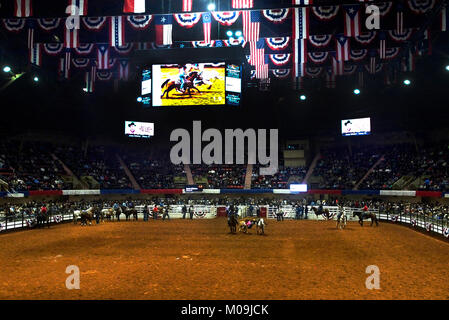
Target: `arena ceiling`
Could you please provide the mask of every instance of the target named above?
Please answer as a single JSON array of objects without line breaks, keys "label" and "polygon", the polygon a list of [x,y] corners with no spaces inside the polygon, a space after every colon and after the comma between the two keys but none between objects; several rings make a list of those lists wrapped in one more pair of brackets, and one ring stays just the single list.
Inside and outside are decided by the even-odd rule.
[{"label": "arena ceiling", "polygon": [[[193,120],[204,119],[210,127],[278,127],[286,137],[320,133],[329,134],[338,132],[338,119],[371,115],[375,126],[381,130],[416,130],[444,126],[447,117],[445,88],[449,74],[444,68],[449,64],[446,26],[447,1],[431,0],[379,1],[282,0],[272,1],[254,0],[252,8],[232,8],[232,0],[220,1],[191,0],[192,8],[183,8],[183,0],[161,1],[146,1],[146,12],[133,14],[124,11],[123,1],[90,0],[80,19],[79,33],[67,35],[65,10],[70,0],[55,3],[33,0],[31,13],[26,17],[13,6],[14,1],[0,1],[0,64],[11,66],[14,75],[22,75],[13,82],[10,73],[1,72],[1,92],[4,116],[0,121],[3,135],[35,129],[71,131],[80,135],[112,134],[125,118],[158,121],[168,124],[166,129],[182,126]],[[212,58],[242,62],[245,72],[245,85],[242,106],[238,108],[190,108],[171,110],[144,109],[135,100],[139,93],[141,68],[152,63],[207,60]],[[258,35],[244,33],[264,49],[264,64],[268,65],[269,84],[256,78],[255,69],[249,62],[250,46],[246,40],[230,39],[227,32],[244,31],[246,11],[259,27]],[[160,17],[172,17],[171,44],[158,43],[156,20]],[[372,3],[380,8],[381,30],[366,30],[366,7]],[[112,17],[123,17],[124,39],[111,39]],[[205,42],[204,16],[210,3],[216,4],[211,16],[210,42]],[[99,71],[99,56],[104,47],[109,54],[109,61]],[[84,92],[88,74],[95,76],[94,92]],[[307,27],[294,29],[298,19],[307,20]],[[357,87],[363,93],[357,97],[351,93]],[[403,86],[404,79],[412,80],[411,86]],[[308,95],[306,101],[299,101],[300,94]]]}]

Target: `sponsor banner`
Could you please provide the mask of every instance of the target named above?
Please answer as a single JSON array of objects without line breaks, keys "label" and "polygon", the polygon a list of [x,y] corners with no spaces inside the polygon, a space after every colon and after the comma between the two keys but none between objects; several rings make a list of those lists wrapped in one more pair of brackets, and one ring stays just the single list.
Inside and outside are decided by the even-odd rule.
[{"label": "sponsor banner", "polygon": [[379,190],[342,190],[342,195],[378,195],[380,194]]},{"label": "sponsor banner", "polygon": [[425,197],[442,197],[442,192],[428,191],[416,191],[416,196]]},{"label": "sponsor banner", "polygon": [[25,194],[23,193],[9,193],[5,192],[5,197],[14,198],[21,198],[25,197]]},{"label": "sponsor banner", "polygon": [[291,193],[289,189],[273,189],[273,193],[276,194],[289,194]]},{"label": "sponsor banner", "polygon": [[63,192],[60,190],[42,190],[44,191],[38,190],[40,191],[29,191],[29,195],[31,196],[46,195],[52,196],[57,195],[63,195]]},{"label": "sponsor banner", "polygon": [[139,191],[142,194],[181,194],[183,193],[183,189],[143,189]]},{"label": "sponsor banner", "polygon": [[445,193],[444,196],[445,198],[449,198],[449,193]]},{"label": "sponsor banner", "polygon": [[65,195],[97,195],[101,194],[101,191],[98,189],[94,190],[62,190],[62,194]]},{"label": "sponsor banner", "polygon": [[306,193],[311,194],[342,194],[342,190],[310,190]]},{"label": "sponsor banner", "polygon": [[140,193],[140,190],[128,189],[102,189],[101,191],[100,189],[100,194],[136,194]]},{"label": "sponsor banner", "polygon": [[218,194],[220,193],[220,189],[204,189],[203,188],[202,193],[214,194]]},{"label": "sponsor banner", "polygon": [[391,196],[409,196],[413,197],[416,196],[416,191],[398,190],[380,190],[380,195]]},{"label": "sponsor banner", "polygon": [[246,194],[256,194],[269,193],[273,193],[273,189],[222,189],[221,188],[220,193],[223,194],[239,193]]}]

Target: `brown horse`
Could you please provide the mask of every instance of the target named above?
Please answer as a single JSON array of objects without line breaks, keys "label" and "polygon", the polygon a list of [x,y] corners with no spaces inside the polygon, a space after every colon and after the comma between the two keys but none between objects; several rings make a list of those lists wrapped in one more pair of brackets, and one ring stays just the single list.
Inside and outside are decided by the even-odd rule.
[{"label": "brown horse", "polygon": [[236,233],[237,226],[239,223],[239,222],[235,215],[231,215],[228,220],[228,225],[230,228],[230,232],[234,234]]},{"label": "brown horse", "polygon": [[353,217],[357,216],[359,219],[359,223],[363,228],[363,220],[367,219],[371,219],[371,225],[372,227],[374,222],[375,222],[377,227],[379,225],[378,223],[378,219],[375,213],[367,212],[366,213],[360,212],[353,212]]},{"label": "brown horse", "polygon": [[324,215],[322,216],[327,220],[331,219],[330,218],[330,213],[328,209],[319,210],[318,208],[314,207],[312,207],[312,209],[317,217],[320,215]]},{"label": "brown horse", "polygon": [[[181,91],[181,83],[177,80],[168,79],[161,85],[161,89],[166,88],[163,93],[160,99],[164,98],[165,95],[167,99],[170,99],[169,94],[173,89],[176,89],[177,91]],[[194,71],[187,76],[184,85],[186,89],[185,90],[183,94],[183,96],[186,92],[188,93],[190,98],[192,97],[191,90],[193,89],[201,93],[199,89],[194,86],[194,82],[193,82],[196,77],[198,77],[198,72]]]}]

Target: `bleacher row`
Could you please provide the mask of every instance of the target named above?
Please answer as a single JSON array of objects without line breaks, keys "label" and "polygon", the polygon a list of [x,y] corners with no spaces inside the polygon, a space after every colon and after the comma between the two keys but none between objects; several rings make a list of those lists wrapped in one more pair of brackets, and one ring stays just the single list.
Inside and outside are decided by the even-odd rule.
[{"label": "bleacher row", "polygon": [[[313,189],[303,193],[294,192],[287,189],[204,189],[199,193],[206,194],[284,194],[288,195],[295,194],[313,195],[314,194],[333,195],[337,196],[354,195],[381,196],[416,197],[449,198],[449,192],[425,191],[395,190],[325,190]],[[120,195],[143,194],[167,195],[182,194],[192,194],[186,192],[185,189],[142,189],[138,190],[132,189],[100,189],[98,190],[52,190],[30,191],[26,191],[18,193],[0,192],[0,198],[18,198],[38,196],[72,196],[95,195]]]},{"label": "bleacher row", "polygon": [[[183,165],[173,165],[169,159],[164,159],[160,155],[169,153],[157,149],[133,150],[123,147],[56,145],[40,142],[5,141],[0,143],[0,189],[15,193],[53,190],[59,192],[58,190],[88,189],[93,190],[128,190],[181,189],[188,184],[187,174]],[[346,148],[328,148],[321,151],[321,156],[308,181],[309,188],[323,190],[370,190],[375,193],[379,190],[411,190],[443,192],[449,192],[449,149],[447,143],[417,149],[415,145],[405,145],[354,147],[350,150]],[[193,182],[200,185],[205,189],[245,189],[247,165],[190,165]],[[305,167],[283,167],[281,158],[279,172],[272,176],[259,175],[259,165],[254,165],[250,174],[251,189],[289,189],[289,183],[302,183],[309,169]],[[124,166],[129,169],[127,174]]]}]

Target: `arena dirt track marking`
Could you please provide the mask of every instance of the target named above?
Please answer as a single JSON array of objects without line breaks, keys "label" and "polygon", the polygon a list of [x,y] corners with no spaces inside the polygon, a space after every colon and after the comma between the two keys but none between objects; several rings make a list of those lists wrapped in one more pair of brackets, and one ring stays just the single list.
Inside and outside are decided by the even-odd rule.
[{"label": "arena dirt track marking", "polygon": [[[383,223],[377,228],[361,227],[356,223],[349,223],[346,230],[336,230],[334,222],[316,221],[269,221],[266,236],[257,236],[252,228],[249,234],[229,234],[225,219],[208,220],[184,220],[108,223],[86,227],[69,224],[55,226],[48,230],[34,230],[0,235],[0,299],[449,299],[449,244],[401,226]],[[380,267],[380,290],[366,290],[365,285],[365,267],[373,264]],[[67,290],[65,286],[67,265],[78,265],[81,273],[81,290]]]}]

